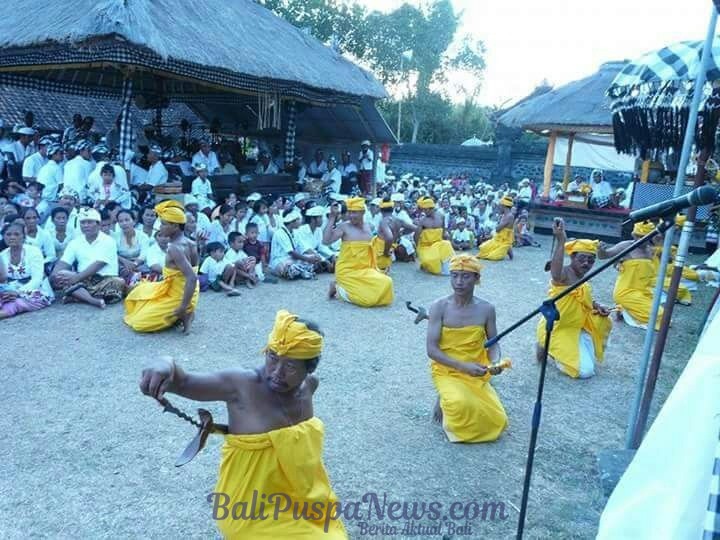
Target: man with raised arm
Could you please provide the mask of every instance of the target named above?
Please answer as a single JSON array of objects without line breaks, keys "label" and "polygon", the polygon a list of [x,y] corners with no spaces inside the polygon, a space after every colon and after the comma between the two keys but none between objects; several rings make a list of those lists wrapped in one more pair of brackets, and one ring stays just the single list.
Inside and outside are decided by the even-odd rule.
[{"label": "man with raised arm", "polygon": [[334,540],[348,538],[343,525],[338,518],[337,498],[332,489],[322,460],[324,425],[313,413],[313,395],[320,384],[314,373],[323,349],[323,335],[316,325],[280,309],[268,338],[264,366],[250,370],[234,368],[207,374],[188,373],[172,361],[142,371],[140,389],[144,394],[159,399],[168,391],[196,401],[224,401],[227,407],[228,425],[216,487],[212,495],[218,527],[225,538],[320,538]]},{"label": "man with raised arm", "polygon": [[431,372],[433,381],[439,395],[435,409],[434,420],[442,425],[449,441],[473,443],[494,441],[502,434],[508,423],[507,415],[497,394],[489,381],[491,375],[500,372],[488,366],[499,358],[499,347],[495,345],[489,349],[485,349],[485,341],[497,335],[495,307],[485,300],[474,295],[475,286],[479,284],[482,266],[475,257],[468,255],[457,255],[450,260],[450,275],[453,294],[437,299],[430,308],[427,335],[427,353],[431,360]]},{"label": "man with raised arm", "polygon": [[[589,378],[595,374],[595,364],[603,361],[605,345],[612,327],[612,323],[608,316],[609,309],[595,302],[592,297],[591,283],[585,283],[557,302],[556,306],[560,314],[560,320],[555,322],[549,353],[559,370],[573,378]],[[556,218],[552,228],[556,242],[549,269],[551,273],[549,296],[555,296],[584,277],[595,263],[599,242],[595,240],[579,239],[567,241],[564,222],[561,218]],[[536,334],[537,340],[537,355],[539,361],[543,353],[546,334],[546,322],[544,318],[538,322]],[[570,265],[564,265],[564,254],[570,255]]]},{"label": "man with raised arm", "polygon": [[331,284],[329,294],[331,298],[338,296],[345,301],[363,307],[385,306],[392,303],[394,296],[392,279],[378,269],[375,253],[371,241],[372,236],[368,225],[364,223],[365,205],[365,198],[350,198],[346,200],[348,221],[337,224],[340,211],[338,204],[332,204],[326,226],[323,233],[323,243],[329,246],[341,238],[342,242],[335,268],[336,281]]},{"label": "man with raised arm", "polygon": [[124,318],[125,323],[138,332],[154,332],[169,328],[179,321],[182,325],[184,333],[189,333],[199,295],[198,273],[199,259],[196,244],[185,236],[184,229],[186,214],[183,206],[178,202],[169,200],[156,205],[155,210],[161,222],[159,234],[170,238],[163,270],[163,280],[159,282],[142,282],[133,289],[125,300],[126,314]]}]

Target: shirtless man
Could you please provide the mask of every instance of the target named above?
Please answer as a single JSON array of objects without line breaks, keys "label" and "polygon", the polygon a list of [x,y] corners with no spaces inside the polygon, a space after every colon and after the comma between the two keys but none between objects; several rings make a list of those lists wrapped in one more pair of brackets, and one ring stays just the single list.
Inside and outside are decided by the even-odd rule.
[{"label": "shirtless man", "polygon": [[[162,282],[143,282],[133,289],[125,301],[126,313],[124,321],[136,331],[149,332],[165,329],[178,322],[182,325],[183,333],[189,334],[199,293],[197,273],[199,260],[196,244],[184,235],[184,225],[187,219],[184,207],[178,202],[169,200],[161,203],[154,208],[161,222],[159,234],[169,238]],[[157,293],[158,288],[164,292],[160,297]]]},{"label": "shirtless man", "polygon": [[[318,326],[281,309],[277,314],[274,327],[268,337],[264,365],[251,370],[236,368],[205,374],[187,372],[171,360],[143,371],[139,386],[143,394],[159,399],[168,392],[199,401],[224,401],[227,407],[228,427],[217,484],[213,494],[214,517],[223,536],[228,538],[321,537],[326,526],[325,537],[335,540],[347,538],[342,522],[326,514],[337,502],[322,461],[324,426],[313,412],[313,396],[319,385],[318,378],[314,374],[322,354],[323,336]],[[294,519],[292,511],[282,511],[281,497],[270,498],[273,493],[283,493],[295,504],[322,508],[320,519]],[[268,499],[263,504],[265,514],[276,519],[241,519],[229,511],[244,503],[248,505],[254,497]]]},{"label": "shirtless man", "polygon": [[339,205],[335,204],[331,206],[327,224],[323,232],[323,243],[329,246],[341,238],[341,249],[336,262],[335,273],[336,281],[330,284],[329,297],[334,298],[337,294],[345,301],[364,307],[389,305],[393,299],[393,284],[391,278],[378,270],[371,242],[372,236],[369,225],[364,223],[365,203],[364,198],[351,198],[346,200],[347,210],[347,221],[337,224],[340,213]]},{"label": "shirtless man", "polygon": [[490,376],[498,373],[500,369],[488,367],[499,359],[500,353],[498,344],[485,350],[484,341],[497,336],[495,307],[485,300],[474,295],[474,290],[480,281],[481,265],[477,259],[469,255],[457,255],[452,258],[450,264],[450,275],[453,294],[438,299],[430,306],[426,345],[431,364],[432,379],[439,395],[433,419],[441,424],[450,442],[484,442],[496,440],[507,426],[507,416],[497,394],[489,382]]},{"label": "shirtless man", "polygon": [[[549,353],[560,371],[574,378],[588,378],[594,376],[596,364],[603,361],[605,346],[612,324],[608,317],[610,310],[594,301],[590,283],[585,283],[572,293],[555,302],[561,318],[555,322]],[[553,225],[553,234],[555,238],[555,248],[549,267],[551,278],[549,295],[553,297],[580,280],[589,272],[594,264],[599,244],[596,240],[579,239],[567,241],[564,220],[556,218]],[[536,355],[539,362],[543,357],[546,332],[546,321],[542,318],[538,323],[536,334],[537,339]],[[570,256],[570,264],[564,265],[565,254]]]},{"label": "shirtless man", "polygon": [[424,216],[416,222],[417,228],[415,232],[415,241],[421,269],[433,274],[439,274],[448,275],[447,264],[450,258],[455,254],[444,228],[444,215],[436,210],[434,199],[427,197],[418,200],[418,208],[423,212]]}]

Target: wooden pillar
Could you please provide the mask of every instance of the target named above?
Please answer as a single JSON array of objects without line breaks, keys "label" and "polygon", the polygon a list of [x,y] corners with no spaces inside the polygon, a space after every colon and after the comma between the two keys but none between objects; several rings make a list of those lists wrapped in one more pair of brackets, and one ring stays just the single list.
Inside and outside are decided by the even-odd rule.
[{"label": "wooden pillar", "polygon": [[544,171],[544,177],[543,198],[548,199],[549,197],[552,180],[553,162],[557,135],[557,131],[551,131],[547,152]]},{"label": "wooden pillar", "polygon": [[650,165],[651,161],[647,159],[643,161],[641,169],[640,179],[641,183],[647,183],[649,178]]},{"label": "wooden pillar", "polygon": [[572,157],[572,152],[575,134],[576,133],[570,133],[568,137],[568,141],[565,164],[563,183],[563,192],[567,191],[567,187],[570,182],[572,173],[571,163]]}]

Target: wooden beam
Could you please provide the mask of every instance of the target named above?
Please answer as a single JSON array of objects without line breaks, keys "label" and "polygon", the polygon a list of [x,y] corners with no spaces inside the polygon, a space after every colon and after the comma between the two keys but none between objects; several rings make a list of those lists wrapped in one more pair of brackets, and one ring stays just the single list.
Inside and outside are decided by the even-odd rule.
[{"label": "wooden beam", "polygon": [[641,183],[647,183],[649,178],[650,164],[650,160],[644,160],[642,164],[640,178]]},{"label": "wooden beam", "polygon": [[572,151],[574,142],[575,134],[571,132],[568,137],[568,140],[566,156],[564,173],[563,184],[563,192],[565,192],[570,181],[572,172],[571,165],[572,155]]},{"label": "wooden beam", "polygon": [[553,131],[550,135],[547,152],[544,170],[544,177],[543,198],[548,199],[549,197],[552,180],[553,163],[555,148],[557,137],[557,132]]}]

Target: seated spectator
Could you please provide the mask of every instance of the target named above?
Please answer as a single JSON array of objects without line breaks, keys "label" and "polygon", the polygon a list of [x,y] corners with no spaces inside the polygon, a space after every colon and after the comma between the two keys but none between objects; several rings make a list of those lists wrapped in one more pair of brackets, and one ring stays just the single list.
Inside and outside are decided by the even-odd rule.
[{"label": "seated spectator", "polygon": [[228,237],[229,247],[225,255],[225,260],[229,263],[234,265],[236,269],[236,275],[235,284],[242,282],[249,288],[252,288],[259,283],[260,279],[256,272],[256,261],[253,257],[249,257],[243,250],[245,239],[244,235],[238,232],[231,232]]},{"label": "seated spectator", "polygon": [[454,250],[467,250],[473,247],[473,236],[470,230],[466,228],[466,221],[462,218],[458,218],[456,221],[456,229],[452,233],[451,240]]},{"label": "seated spectator", "polygon": [[80,225],[82,234],[70,241],[61,259],[56,263],[51,277],[56,290],[59,290],[64,302],[78,301],[102,308],[109,304],[120,302],[126,290],[125,282],[119,276],[118,262],[116,245],[113,239],[100,231],[101,215],[94,209],[81,209],[79,216]]},{"label": "seated spectator", "polygon": [[138,225],[136,225],[136,229],[143,232],[150,240],[150,244],[154,243],[155,234],[159,229],[159,224],[156,211],[153,206],[146,206],[141,209],[140,214],[140,219]]},{"label": "seated spectator", "polygon": [[278,166],[272,161],[270,154],[264,151],[260,154],[260,158],[255,171],[255,174],[260,175],[269,175],[278,174],[279,172]]},{"label": "seated spectator", "polygon": [[9,318],[21,313],[39,310],[50,305],[55,296],[44,273],[43,256],[39,249],[25,243],[24,227],[18,223],[9,223],[2,228],[3,243],[7,246],[0,254],[0,319]]},{"label": "seated spectator", "polygon": [[208,172],[207,167],[203,162],[199,162],[195,165],[196,177],[192,182],[191,193],[196,200],[200,210],[204,212],[204,211],[212,209],[215,205],[212,184],[208,177]]},{"label": "seated spectator", "polygon": [[260,281],[271,283],[277,283],[278,279],[269,274],[268,257],[268,249],[258,239],[259,231],[257,223],[249,223],[246,225],[245,240],[243,247],[243,251],[250,257],[254,258],[256,262],[255,271]]},{"label": "seated spectator", "polygon": [[232,230],[232,222],[235,216],[235,211],[232,206],[224,204],[220,208],[217,218],[213,220],[208,232],[208,242],[212,243],[217,242],[226,247],[229,245],[228,236]]},{"label": "seated spectator", "polygon": [[307,223],[294,230],[293,235],[299,250],[305,255],[312,256],[316,256],[320,259],[314,266],[315,272],[333,272],[335,260],[338,253],[329,246],[325,245],[322,241],[323,233],[322,227],[326,212],[325,208],[320,206],[315,206],[306,210],[305,214]]},{"label": "seated spectator", "polygon": [[51,234],[46,227],[45,231],[52,239],[55,249],[56,258],[60,258],[68,244],[74,235],[74,231],[68,228],[68,223],[69,213],[67,209],[61,206],[57,206],[51,213],[50,221],[53,225]]},{"label": "seated spectator", "polygon": [[254,202],[253,209],[253,215],[249,218],[249,223],[255,223],[258,227],[258,240],[269,250],[274,231],[277,226],[276,215],[277,209],[275,205],[269,207],[265,200],[261,199]]},{"label": "seated spectator", "polygon": [[[37,182],[31,182],[26,185],[24,196],[25,202],[37,210],[39,216],[42,221],[48,216],[49,206],[48,202],[42,199],[43,185]],[[18,200],[19,204],[23,205],[23,203]]]},{"label": "seated spectator", "polygon": [[238,296],[242,293],[235,288],[235,281],[237,272],[235,266],[225,260],[225,253],[226,249],[222,243],[218,242],[210,242],[207,246],[208,255],[200,266],[200,273],[207,276],[207,280],[210,288],[217,292],[224,291],[229,296]]},{"label": "seated spectator", "polygon": [[522,210],[516,221],[515,240],[515,246],[522,247],[528,246],[541,247],[539,242],[535,241],[528,224],[528,216],[527,211]]},{"label": "seated spectator", "polygon": [[48,146],[47,153],[48,160],[39,170],[37,176],[37,182],[43,185],[42,199],[49,202],[53,202],[57,200],[59,187],[63,184],[63,168],[60,166],[63,161],[63,149],[61,145],[54,143]]},{"label": "seated spectator", "polygon": [[102,211],[110,202],[116,202],[124,209],[130,209],[132,205],[132,201],[130,192],[116,181],[115,171],[112,165],[106,163],[101,170],[101,183],[93,185],[88,194],[90,200],[95,208]]},{"label": "seated spectator", "polygon": [[239,171],[232,162],[229,155],[223,153],[219,156],[219,160],[221,167],[219,174],[224,175],[238,175]]},{"label": "seated spectator", "polygon": [[135,219],[133,213],[129,210],[122,209],[117,213],[117,221],[120,231],[112,234],[117,246],[118,261],[119,265],[119,274],[125,281],[130,286],[137,282],[141,276],[147,255],[147,251],[150,246],[149,237],[142,231],[135,230]]},{"label": "seated spectator", "polygon": [[22,215],[25,226],[25,230],[24,235],[26,244],[36,247],[41,251],[44,259],[44,264],[48,270],[51,270],[53,263],[57,260],[55,246],[51,236],[39,226],[40,216],[35,208],[26,208]]},{"label": "seated spectator", "polygon": [[208,233],[211,225],[211,221],[207,214],[199,211],[200,207],[197,198],[192,195],[186,195],[184,204],[186,212],[191,213],[197,225],[197,229],[204,232],[206,234]]},{"label": "seated spectator", "polygon": [[279,228],[273,236],[270,254],[270,269],[276,276],[286,279],[315,279],[314,266],[322,260],[318,255],[306,255],[301,252],[294,240],[293,231],[299,227],[302,215],[295,209],[286,211],[283,217],[283,226]]}]

